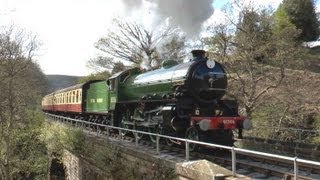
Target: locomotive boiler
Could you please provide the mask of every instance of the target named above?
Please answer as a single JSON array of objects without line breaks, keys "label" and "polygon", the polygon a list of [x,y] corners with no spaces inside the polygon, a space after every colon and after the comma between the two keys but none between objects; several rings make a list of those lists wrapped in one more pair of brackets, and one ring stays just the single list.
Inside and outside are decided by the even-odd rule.
[{"label": "locomotive boiler", "polygon": [[[146,72],[142,72],[137,68],[126,70],[115,74],[105,81],[95,81],[75,86],[80,89],[81,93],[78,93],[81,97],[76,98],[81,105],[81,111],[77,112],[70,112],[69,115],[79,117],[90,120],[99,121],[122,127],[186,138],[227,145],[233,145],[233,130],[238,128],[241,136],[242,129],[250,128],[250,124],[246,117],[239,116],[237,102],[226,97],[227,83],[227,75],[222,65],[216,61],[208,59],[205,55],[205,51],[201,50],[193,50],[193,59],[188,62],[179,64],[175,61],[171,60],[164,61],[162,67],[159,69]],[[56,97],[54,92],[44,98],[43,105],[45,111],[50,111],[56,113],[62,113],[47,107],[54,107],[55,100],[49,100]],[[59,92],[67,92],[67,90],[60,90]],[[154,137],[150,136],[151,140],[155,141]],[[99,106],[99,110],[94,108]],[[68,110],[63,112],[68,114]]]}]

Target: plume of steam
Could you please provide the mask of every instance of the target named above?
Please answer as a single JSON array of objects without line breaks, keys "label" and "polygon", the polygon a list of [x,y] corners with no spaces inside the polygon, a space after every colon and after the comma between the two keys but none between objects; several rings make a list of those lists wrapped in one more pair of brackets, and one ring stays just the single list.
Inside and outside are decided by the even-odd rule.
[{"label": "plume of steam", "polygon": [[144,0],[122,0],[123,4],[124,4],[126,9],[130,11],[134,11],[132,10],[139,9],[142,5],[142,1]]},{"label": "plume of steam", "polygon": [[159,20],[164,20],[168,18],[170,23],[175,26],[179,27],[189,35],[193,35],[198,34],[201,30],[202,24],[213,14],[214,10],[212,6],[213,0],[121,0],[125,5],[133,10],[132,7],[137,7],[135,8],[141,7],[143,1],[147,1],[155,5],[153,11],[157,15]]}]

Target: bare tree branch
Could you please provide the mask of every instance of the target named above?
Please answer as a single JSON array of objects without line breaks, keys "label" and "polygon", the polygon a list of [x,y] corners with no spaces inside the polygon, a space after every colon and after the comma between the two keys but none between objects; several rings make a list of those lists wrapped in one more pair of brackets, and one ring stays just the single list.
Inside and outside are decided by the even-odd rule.
[{"label": "bare tree branch", "polygon": [[[105,38],[102,38],[95,44],[96,48],[106,53],[110,56],[116,58],[132,63],[136,65],[141,65],[142,61],[148,68],[157,67],[161,61],[158,50],[160,45],[163,44],[171,38],[177,31],[175,28],[165,27],[163,24],[158,27],[153,29],[156,31],[151,31],[140,25],[135,22],[122,21],[119,19],[114,19],[113,24],[114,29],[109,31],[109,32]],[[177,51],[182,49],[180,47]]]}]

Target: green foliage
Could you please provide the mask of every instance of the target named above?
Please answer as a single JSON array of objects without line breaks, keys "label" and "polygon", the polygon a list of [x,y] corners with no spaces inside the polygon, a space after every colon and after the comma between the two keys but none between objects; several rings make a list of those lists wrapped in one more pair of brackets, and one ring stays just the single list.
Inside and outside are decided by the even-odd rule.
[{"label": "green foliage", "polygon": [[274,18],[273,33],[278,34],[279,34],[284,30],[282,29],[289,28],[295,28],[295,26],[290,20],[288,15],[283,6],[279,6],[278,10],[274,13]]},{"label": "green foliage", "polygon": [[311,142],[312,143],[320,145],[320,114],[319,114],[315,116],[314,125],[316,131],[318,131],[318,134],[315,135],[315,137],[312,137]]},{"label": "green foliage", "polygon": [[61,160],[64,148],[76,153],[83,153],[85,150],[85,137],[82,131],[82,130],[69,126],[64,125],[59,123],[49,122],[48,121],[42,130],[42,139],[45,143],[46,142],[49,155],[50,156],[54,156],[54,158],[57,158]]},{"label": "green foliage", "polygon": [[319,26],[319,22],[315,11],[315,7],[314,0],[283,0],[283,3],[279,6],[278,11],[283,11],[284,9],[289,18],[291,23],[293,23],[296,27],[302,31],[299,37],[300,40],[305,41],[309,41],[316,40],[318,37],[320,33]]},{"label": "green foliage", "polygon": [[46,175],[46,150],[45,143],[39,139],[41,134],[39,129],[42,129],[43,118],[38,111],[41,97],[45,92],[47,84],[46,79],[44,75],[37,64],[33,62],[32,57],[38,46],[34,36],[20,29],[13,27],[1,27],[0,32],[0,177],[6,179],[43,179]]},{"label": "green foliage", "polygon": [[123,162],[120,159],[121,156],[119,147],[114,146],[110,145],[108,147],[96,146],[90,143],[87,144],[96,147],[92,150],[87,152],[87,157],[92,158],[95,163],[97,166],[105,170],[106,170],[106,174],[110,175],[110,176],[127,178],[123,177],[126,173],[124,172],[127,171],[127,168],[123,168],[124,166]]},{"label": "green foliage", "polygon": [[67,136],[64,142],[64,147],[78,154],[80,154],[84,152],[86,147],[85,145],[85,141],[86,139],[84,134],[82,130],[77,128],[71,127],[70,127],[65,130],[67,130],[66,135],[67,133]]},{"label": "green foliage", "polygon": [[27,124],[22,122],[16,125],[20,127],[14,129],[11,135],[13,136],[12,149],[12,162],[11,177],[14,179],[19,179],[23,178],[28,179],[42,179],[46,177],[48,159],[47,158],[47,151],[45,142],[41,140],[41,128],[43,127],[44,119],[41,113],[36,111],[28,111],[26,114],[25,120],[30,122]]}]

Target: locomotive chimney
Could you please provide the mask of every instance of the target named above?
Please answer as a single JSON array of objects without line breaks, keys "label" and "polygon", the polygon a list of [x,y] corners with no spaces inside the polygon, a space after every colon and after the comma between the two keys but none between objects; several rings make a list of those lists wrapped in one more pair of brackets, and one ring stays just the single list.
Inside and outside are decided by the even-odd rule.
[{"label": "locomotive chimney", "polygon": [[205,58],[206,51],[202,50],[192,50],[191,52],[193,56],[193,58],[202,58],[200,59]]}]

